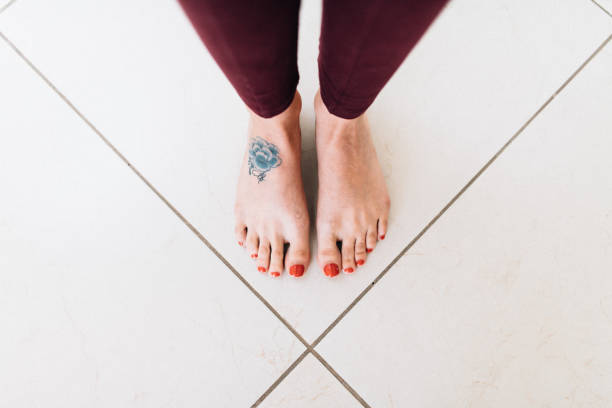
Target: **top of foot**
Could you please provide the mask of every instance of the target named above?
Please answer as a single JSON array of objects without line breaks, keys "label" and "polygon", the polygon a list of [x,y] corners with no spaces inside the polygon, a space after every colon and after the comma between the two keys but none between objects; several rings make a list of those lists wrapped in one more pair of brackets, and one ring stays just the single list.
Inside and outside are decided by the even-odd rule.
[{"label": "top of foot", "polygon": [[390,201],[385,182],[371,137],[369,125],[365,115],[349,120],[330,114],[317,92],[315,99],[316,127],[316,141],[319,184],[316,221],[318,245],[318,262],[326,276],[336,276],[340,269],[347,273],[353,273],[357,267],[364,264],[368,253],[374,249],[378,240],[384,238],[386,234]]},{"label": "top of foot", "polygon": [[279,277],[285,269],[291,275],[297,277],[302,276],[307,268],[310,259],[309,244],[309,220],[301,174],[301,139],[299,121],[301,106],[300,97],[298,93],[287,110],[273,118],[265,119],[251,112],[249,127],[247,134],[247,145],[238,181],[235,207],[236,227],[236,235],[238,243],[246,248],[250,257],[255,261],[258,270],[273,277]]}]

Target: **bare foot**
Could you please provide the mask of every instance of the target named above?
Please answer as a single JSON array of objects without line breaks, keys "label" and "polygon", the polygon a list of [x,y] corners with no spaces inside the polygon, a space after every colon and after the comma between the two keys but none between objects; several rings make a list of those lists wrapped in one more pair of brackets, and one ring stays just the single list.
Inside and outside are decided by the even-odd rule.
[{"label": "bare foot", "polygon": [[[318,176],[319,180],[316,225],[318,244],[318,262],[326,276],[332,277],[338,275],[340,265],[345,273],[353,273],[359,265],[363,265],[366,260],[366,254],[374,249],[378,239],[384,239],[386,233],[390,202],[384,179],[371,137],[368,122],[365,115],[349,120],[337,117],[329,113],[318,92],[315,98],[316,128],[316,143],[318,162]],[[338,249],[337,242],[341,242],[341,250]]]},{"label": "bare foot", "polygon": [[[309,220],[302,180],[300,160],[301,156],[301,139],[299,121],[301,106],[301,97],[297,92],[294,100],[287,110],[272,118],[266,119],[251,113],[246,152],[238,182],[235,208],[236,224],[235,228],[238,244],[246,247],[251,258],[255,260],[259,271],[278,278],[286,266],[290,275],[297,277],[302,276],[309,263]],[[285,257],[283,248],[288,243],[288,249]]]}]

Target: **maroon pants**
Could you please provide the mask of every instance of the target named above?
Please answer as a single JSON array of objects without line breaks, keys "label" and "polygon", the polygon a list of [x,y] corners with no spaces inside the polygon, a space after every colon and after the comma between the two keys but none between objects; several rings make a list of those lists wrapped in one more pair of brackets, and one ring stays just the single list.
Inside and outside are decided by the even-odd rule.
[{"label": "maroon pants", "polygon": [[[349,119],[359,116],[367,109],[448,0],[323,0],[323,11],[318,63],[320,88],[323,101],[331,114]],[[212,55],[248,107],[262,117],[271,117],[283,111],[292,103],[299,77],[297,66],[297,40],[300,0],[179,0],[190,20]]]}]

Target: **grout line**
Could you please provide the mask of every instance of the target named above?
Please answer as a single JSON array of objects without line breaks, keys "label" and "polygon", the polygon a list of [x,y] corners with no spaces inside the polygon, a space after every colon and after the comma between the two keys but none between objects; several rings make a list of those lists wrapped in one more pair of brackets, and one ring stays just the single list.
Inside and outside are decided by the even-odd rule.
[{"label": "grout line", "polygon": [[285,326],[306,348],[306,349],[262,395],[253,406],[259,405],[305,357],[309,352],[313,352],[319,360],[347,389],[356,398],[367,408],[369,407],[344,379],[332,369],[330,365],[317,353],[313,350],[313,346],[306,341],[280,314],[216,249],[160,192],[131,164],[128,160],[84,115],[8,38],[0,30],[0,36],[8,45],[79,117],[134,173],[137,177],[141,179],[147,186],[213,253]]},{"label": "grout line", "polygon": [[429,229],[464,193],[482,174],[526,128],[576,76],[607,44],[612,38],[610,34],[597,48],[544,103],[487,162],[468,182],[442,209],[408,244],[383,270],[351,303],[321,334],[312,344],[313,348],[317,346],[322,340],[348,313],[400,259]]},{"label": "grout line", "polygon": [[0,14],[10,7],[10,6],[16,2],[16,0],[10,0],[8,3],[1,7],[0,8]]},{"label": "grout line", "polygon": [[607,9],[602,6],[595,0],[591,0],[591,2],[601,9],[601,10],[609,16],[612,17],[612,15]]},{"label": "grout line", "polygon": [[563,83],[540,107],[511,137],[443,208],[409,243],[385,268],[353,301],[322,333],[307,349],[259,398],[251,407],[257,407],[288,375],[305,357],[310,352],[318,359],[321,364],[359,401],[364,408],[371,408],[365,401],[333,368],[314,348],[319,344],[322,340],[371,289],[428,230],[460,197],[527,127],[552,101],[582,70],[607,44],[612,38],[610,34],[598,47]]},{"label": "grout line", "polygon": [[308,354],[313,350],[307,349],[283,372],[271,386],[267,388],[263,394],[254,402],[251,408],[255,408],[279,385]]},{"label": "grout line", "polygon": [[46,78],[20,50],[0,31],[0,36],[27,65],[80,117],[100,138],[158,197],[213,253],[271,312],[275,315],[296,338],[310,351],[311,346],[272,306],[216,249],[165,197],[134,167],[127,159],[70,101],[50,80]]},{"label": "grout line", "polygon": [[366,408],[371,408],[371,407],[337,372],[333,368],[314,348],[311,352],[328,371],[346,388],[361,405]]}]

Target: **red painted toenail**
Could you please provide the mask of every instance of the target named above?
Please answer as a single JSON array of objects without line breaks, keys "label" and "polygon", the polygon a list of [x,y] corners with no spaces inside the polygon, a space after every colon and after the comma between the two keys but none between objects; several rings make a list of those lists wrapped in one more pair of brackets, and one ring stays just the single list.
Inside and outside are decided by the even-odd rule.
[{"label": "red painted toenail", "polygon": [[259,272],[266,272],[266,268],[262,266],[260,266],[257,268]]},{"label": "red painted toenail", "polygon": [[280,272],[271,272],[271,274],[270,272],[271,276],[275,277],[279,277],[280,276]]},{"label": "red painted toenail", "polygon": [[251,258],[256,258],[259,256],[256,254],[251,254]]},{"label": "red painted toenail", "polygon": [[385,239],[385,234],[381,234],[383,235],[380,235],[380,239],[383,240]]},{"label": "red painted toenail", "polygon": [[239,241],[238,240],[238,245],[241,246],[243,246],[243,242]]},{"label": "red painted toenail", "polygon": [[333,277],[339,274],[339,268],[337,264],[331,263],[326,265],[325,264],[324,271],[325,275],[329,277]]},{"label": "red painted toenail", "polygon": [[365,262],[365,260],[357,260],[357,265],[363,265]]},{"label": "red painted toenail", "polygon": [[370,248],[367,248],[366,251],[368,253],[372,252],[374,250]]},{"label": "red painted toenail", "polygon": [[346,269],[345,267],[344,272],[349,273],[353,273],[354,271],[354,269],[350,267],[347,268]]},{"label": "red painted toenail", "polygon": [[294,265],[290,267],[289,273],[291,276],[298,277],[302,276],[304,273],[304,265]]}]

